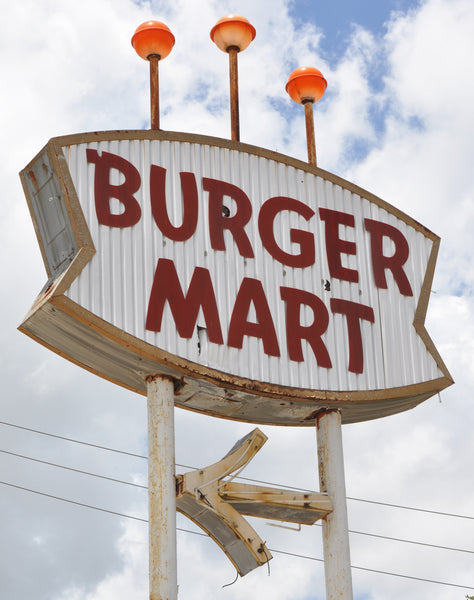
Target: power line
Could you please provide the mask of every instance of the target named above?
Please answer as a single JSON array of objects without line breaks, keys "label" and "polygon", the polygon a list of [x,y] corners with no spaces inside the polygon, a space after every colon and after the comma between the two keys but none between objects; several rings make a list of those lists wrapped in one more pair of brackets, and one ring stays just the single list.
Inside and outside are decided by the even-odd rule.
[{"label": "power line", "polygon": [[[126,485],[143,489],[148,489],[148,486],[109,477],[69,467],[55,463],[0,449],[0,453],[2,453],[23,459],[70,471],[77,473]],[[349,533],[361,535],[403,543],[407,543],[417,545],[439,549],[474,554],[474,551],[470,550],[443,546],[398,538],[371,533],[352,530],[348,529]],[[318,523],[315,523],[316,526],[322,526]]]},{"label": "power line", "polygon": [[[147,519],[129,515],[110,510],[97,507],[76,501],[49,494],[21,486],[2,481],[0,481],[1,484],[17,489],[43,496],[93,510],[97,510],[102,512],[147,523]],[[428,583],[470,590],[474,589],[474,586],[467,586],[422,578],[401,574],[351,565],[351,569],[361,570],[373,573],[408,579]],[[314,557],[270,548],[270,551],[298,558],[320,562],[325,560]],[[202,533],[177,527],[178,530],[195,535],[208,536]]]},{"label": "power line", "polygon": [[78,469],[39,459],[1,449],[0,448],[0,453],[9,455],[23,459],[47,465],[81,474],[86,475],[93,477],[102,479],[113,482],[144,489],[148,489],[147,486],[123,480],[109,477]]},{"label": "power line", "polygon": [[[460,552],[474,554],[473,550],[462,549],[458,548],[449,547],[411,540],[404,539],[381,535],[367,532],[363,532],[349,529],[348,532],[352,534],[362,535],[375,538],[417,545],[438,549]],[[314,523],[315,526],[320,526],[321,528],[321,523]]]},{"label": "power line", "polygon": [[[429,583],[453,587],[470,590],[474,589],[474,586],[467,586],[422,578],[401,574],[373,569],[351,565],[351,569],[361,570],[374,573],[381,574]],[[299,558],[321,562],[325,560],[309,556],[274,549],[270,548],[270,551]]]},{"label": "power line", "polygon": [[454,514],[455,513],[449,513],[427,509],[423,509],[419,508],[382,502],[370,500],[351,497],[347,496],[347,500],[349,500],[367,503],[375,504],[388,507],[401,509],[421,512],[445,516],[465,519],[474,520],[474,516]]},{"label": "power line", "polygon": [[[12,427],[63,440],[99,449],[147,460],[147,456],[137,454],[75,439],[57,435],[19,425],[6,422],[0,421],[1,425]],[[474,520],[474,516],[451,513],[401,505],[371,500],[346,496],[347,500],[368,503],[388,507],[427,513],[456,518]],[[304,488],[300,488],[292,486],[283,486],[282,484],[249,478],[240,476],[239,479],[261,484],[282,487],[299,491],[312,493],[314,490]],[[195,470],[196,467],[181,464],[177,463],[176,466],[189,469]]]},{"label": "power line", "polygon": [[57,496],[29,488],[2,481],[0,481],[0,484],[35,494],[75,505],[86,508],[103,512],[114,515],[132,519],[147,523],[149,520],[141,518],[94,506],[68,499]]},{"label": "power line", "polygon": [[121,454],[143,459],[147,459],[149,457],[129,452],[95,444],[74,439],[54,434],[49,433],[19,425],[0,421],[0,424],[7,426],[16,428],[24,430],[42,435],[75,443],[96,448]]}]

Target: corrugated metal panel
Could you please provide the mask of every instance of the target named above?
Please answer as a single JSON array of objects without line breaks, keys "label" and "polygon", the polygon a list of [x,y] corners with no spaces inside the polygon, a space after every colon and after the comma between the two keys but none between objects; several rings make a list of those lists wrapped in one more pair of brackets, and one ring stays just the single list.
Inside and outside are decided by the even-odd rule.
[{"label": "corrugated metal panel", "polygon": [[[365,198],[330,181],[289,165],[256,155],[198,143],[142,139],[100,141],[68,146],[64,150],[77,192],[97,253],[68,290],[68,297],[102,319],[140,339],[181,358],[240,377],[300,388],[337,391],[382,389],[409,385],[438,378],[443,375],[412,325],[433,242],[420,231]],[[190,340],[179,337],[170,308],[166,306],[161,333],[153,333],[145,329],[146,313],[158,258],[172,259],[177,268],[183,290],[187,290],[195,265],[209,269],[218,303],[220,320],[225,343],[234,301],[243,277],[251,277],[262,282],[274,321],[282,358],[265,355],[260,339],[245,336],[242,350],[206,342],[204,318],[199,314],[196,331]],[[342,298],[373,307],[376,323],[361,322],[365,370],[359,375],[348,371],[348,340],[346,317],[330,313],[329,327],[323,338],[331,358],[333,369],[319,367],[310,346],[304,342],[304,362],[289,361],[286,343],[285,304],[280,297],[280,286],[307,290],[321,298],[329,309],[330,298]],[[98,225],[94,202],[94,164],[86,163],[87,148],[119,155],[134,165],[142,175],[141,187],[135,195],[142,212],[139,224],[122,229]],[[202,187],[202,176],[235,184],[251,199],[253,215],[245,229],[256,257],[243,259],[229,231],[224,231],[226,251],[215,251],[210,247],[207,200],[208,194]],[[301,200],[317,213],[309,222],[294,212],[283,212],[275,221],[275,237],[283,250],[290,253],[298,252],[288,236],[291,228],[314,232],[316,246],[316,263],[304,269],[285,266],[270,256],[260,241],[257,218],[262,203],[273,196],[286,196]],[[415,295],[402,297],[388,274],[389,290],[376,289],[373,281],[369,237],[364,227],[364,217],[394,225],[409,242],[410,257],[405,267]],[[150,204],[149,170],[151,163],[166,168],[166,199],[171,222],[178,226],[182,223],[182,199],[179,172],[195,173],[199,196],[199,215],[196,233],[188,241],[176,242],[164,237],[154,222]],[[356,242],[357,256],[342,255],[343,266],[359,271],[359,283],[351,283],[330,277],[326,257],[324,225],[318,214],[319,206],[355,215],[355,227],[340,226],[340,238]],[[118,185],[124,180],[121,174],[112,172],[110,184]],[[301,319],[309,324],[313,317],[309,309]],[[229,198],[228,207],[232,215],[236,208]],[[120,213],[119,202],[111,209]],[[256,318],[250,311],[249,320]]]}]

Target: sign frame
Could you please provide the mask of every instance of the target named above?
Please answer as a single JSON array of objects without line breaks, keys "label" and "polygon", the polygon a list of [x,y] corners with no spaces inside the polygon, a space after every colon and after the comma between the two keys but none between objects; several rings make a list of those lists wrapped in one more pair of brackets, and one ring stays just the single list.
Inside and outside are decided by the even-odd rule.
[{"label": "sign frame", "polygon": [[[425,321],[440,241],[439,237],[402,212],[369,192],[337,176],[299,160],[272,151],[238,142],[201,135],[161,131],[107,131],[71,135],[52,138],[43,149],[20,174],[49,280],[18,329],[55,352],[91,372],[142,395],[147,393],[147,377],[158,375],[172,377],[175,382],[175,404],[180,407],[219,417],[260,424],[312,426],[317,415],[328,410],[340,410],[343,423],[358,422],[390,415],[412,408],[454,382],[425,328]],[[341,186],[389,212],[430,239],[433,243],[414,319],[413,326],[442,373],[442,377],[420,383],[387,389],[346,391],[329,391],[283,386],[236,376],[185,360],[140,340],[98,317],[66,297],[65,292],[95,254],[95,248],[68,167],[62,148],[68,145],[97,141],[132,140],[165,140],[198,144],[244,152],[295,167]],[[64,214],[65,224],[60,233],[65,257],[55,257],[53,236],[45,232],[45,206],[38,201],[38,193],[41,187],[38,177],[40,161],[44,171],[49,171],[49,184],[57,189],[58,210]]]}]

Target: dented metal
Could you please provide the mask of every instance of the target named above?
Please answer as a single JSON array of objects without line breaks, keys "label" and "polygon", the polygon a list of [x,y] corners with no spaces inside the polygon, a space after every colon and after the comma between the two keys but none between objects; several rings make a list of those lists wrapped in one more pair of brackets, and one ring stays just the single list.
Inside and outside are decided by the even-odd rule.
[{"label": "dented metal", "polygon": [[332,504],[327,494],[321,493],[296,493],[291,490],[236,483],[232,480],[251,460],[266,441],[266,436],[257,428],[236,443],[229,453],[220,461],[210,466],[177,476],[176,480],[177,510],[186,515],[209,534],[221,548],[234,565],[241,576],[271,560],[271,553],[255,531],[241,515],[311,525],[320,518],[324,518],[332,511]]},{"label": "dented metal", "polygon": [[219,491],[220,497],[231,505],[241,514],[249,516],[307,525],[312,525],[318,520],[326,517],[332,510],[332,504],[327,494],[323,493],[296,493],[291,490],[230,482],[223,485]]},{"label": "dented metal", "polygon": [[219,490],[224,478],[243,468],[263,445],[267,438],[260,430],[256,429],[241,439],[221,461],[207,467],[187,473],[179,477],[178,494],[176,501],[177,510],[184,514],[208,533],[221,548],[234,565],[241,577],[271,559],[272,555],[259,536],[246,520],[232,506],[221,498]]}]

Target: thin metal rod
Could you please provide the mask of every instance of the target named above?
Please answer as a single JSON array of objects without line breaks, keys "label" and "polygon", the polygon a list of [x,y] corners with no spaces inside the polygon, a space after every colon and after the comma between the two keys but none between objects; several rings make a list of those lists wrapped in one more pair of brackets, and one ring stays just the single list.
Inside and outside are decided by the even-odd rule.
[{"label": "thin metal rod", "polygon": [[313,113],[313,101],[305,101],[304,104],[305,115],[306,133],[307,142],[308,160],[310,165],[317,166],[315,138],[314,120]]},{"label": "thin metal rod", "polygon": [[238,57],[239,48],[232,46],[227,49],[229,56],[230,95],[231,128],[231,139],[235,141],[240,141],[239,107],[238,78]]},{"label": "thin metal rod", "polygon": [[320,491],[328,494],[333,504],[333,510],[322,522],[323,543],[326,589],[326,600],[353,600],[347,512],[342,439],[341,417],[339,411],[333,410],[317,416],[317,436]]},{"label": "thin metal rod", "polygon": [[177,580],[176,514],[175,454],[174,441],[174,385],[172,380],[165,377],[158,376],[147,378],[148,428],[148,450],[149,456],[148,467],[149,505],[149,570],[150,600],[176,600],[178,591]]},{"label": "thin metal rod", "polygon": [[159,65],[160,55],[150,55],[148,58],[150,65],[150,98],[151,120],[151,130],[160,130],[159,99]]}]

